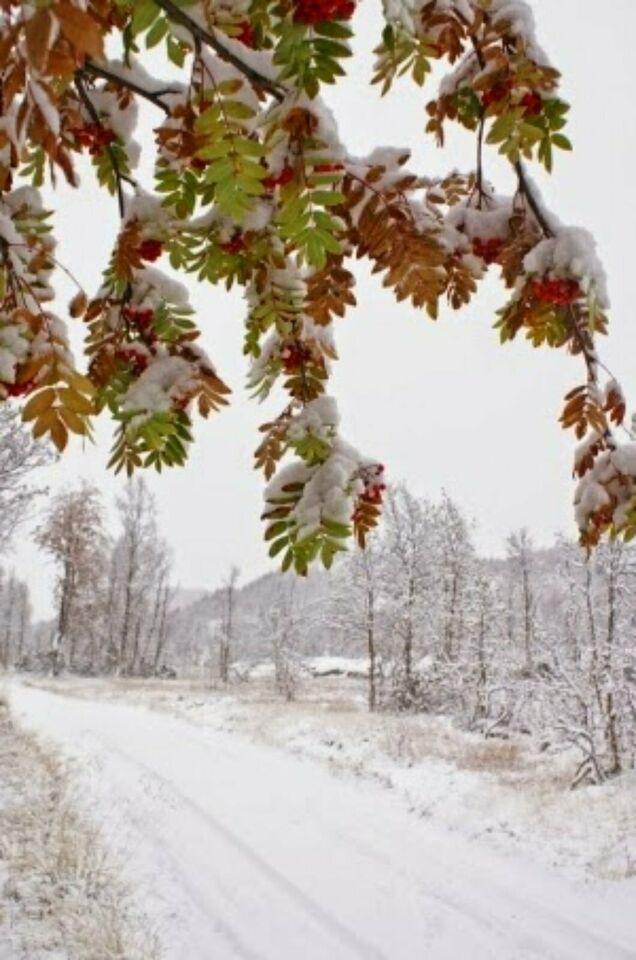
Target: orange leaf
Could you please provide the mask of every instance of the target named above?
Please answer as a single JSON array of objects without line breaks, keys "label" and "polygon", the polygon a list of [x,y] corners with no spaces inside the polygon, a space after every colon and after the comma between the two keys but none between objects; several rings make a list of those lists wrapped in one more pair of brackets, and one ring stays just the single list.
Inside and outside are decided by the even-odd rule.
[{"label": "orange leaf", "polygon": [[30,62],[40,72],[44,70],[48,61],[49,49],[52,31],[53,21],[49,10],[45,8],[39,8],[25,23],[25,35],[27,51]]},{"label": "orange leaf", "polygon": [[65,2],[57,5],[56,14],[58,16],[63,33],[73,46],[79,51],[96,59],[101,59],[104,55],[103,37],[98,23],[87,13]]}]

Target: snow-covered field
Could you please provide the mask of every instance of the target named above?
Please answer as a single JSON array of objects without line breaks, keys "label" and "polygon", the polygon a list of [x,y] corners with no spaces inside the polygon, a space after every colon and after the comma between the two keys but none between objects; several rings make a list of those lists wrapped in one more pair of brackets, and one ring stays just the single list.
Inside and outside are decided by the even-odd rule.
[{"label": "snow-covered field", "polygon": [[[535,792],[528,783],[528,759],[506,744],[480,754],[441,723],[369,718],[331,688],[332,698],[296,705],[275,705],[253,693],[240,699],[169,685],[83,683],[57,686],[56,692],[15,684],[10,693],[18,720],[63,750],[89,809],[159,931],[167,960],[227,960],[231,958],[343,960],[366,958],[447,960],[521,960],[525,958],[595,960],[636,957],[636,879],[591,879],[602,863],[589,862],[586,880],[574,877],[600,848],[600,819],[625,808],[624,843],[632,842],[633,791],[626,786],[569,795],[559,804],[537,770]],[[561,833],[562,851],[533,808],[540,796],[555,818],[554,834]],[[631,872],[614,864],[604,872],[618,876]],[[527,837],[536,830],[536,857]]]}]

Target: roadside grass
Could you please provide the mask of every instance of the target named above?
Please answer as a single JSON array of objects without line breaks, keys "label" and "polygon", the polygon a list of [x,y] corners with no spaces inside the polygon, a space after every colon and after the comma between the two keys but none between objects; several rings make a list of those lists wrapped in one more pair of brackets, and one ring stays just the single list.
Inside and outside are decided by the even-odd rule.
[{"label": "roadside grass", "polygon": [[129,890],[119,878],[117,866],[103,846],[97,832],[80,813],[73,802],[64,768],[58,759],[43,750],[33,738],[19,729],[11,719],[6,694],[0,692],[0,880],[0,917],[19,960],[159,960],[160,952],[157,940],[146,919],[135,911]]}]

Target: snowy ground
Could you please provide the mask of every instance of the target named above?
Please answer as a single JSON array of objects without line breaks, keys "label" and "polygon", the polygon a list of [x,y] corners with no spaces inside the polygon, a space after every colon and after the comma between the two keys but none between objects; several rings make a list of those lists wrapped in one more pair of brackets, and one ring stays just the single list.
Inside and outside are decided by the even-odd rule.
[{"label": "snowy ground", "polygon": [[117,862],[102,845],[101,838],[89,815],[81,815],[72,795],[72,786],[54,752],[41,750],[34,738],[16,727],[0,698],[0,960],[160,960],[150,924],[133,906],[132,898],[119,875]]},{"label": "snowy ground", "polygon": [[196,682],[57,680],[55,689],[90,698],[121,698],[185,718],[189,723],[215,731],[235,734],[325,764],[333,774],[368,780],[398,793],[411,812],[471,839],[483,841],[503,852],[515,851],[548,867],[556,866],[572,879],[633,880],[636,897],[636,775],[630,773],[602,787],[567,789],[579,760],[577,754],[549,753],[530,737],[485,740],[480,734],[467,734],[447,719],[418,715],[367,714],[364,681],[333,677],[302,681],[296,703],[284,703],[263,670],[257,679],[218,691]]},{"label": "snowy ground", "polygon": [[[102,825],[103,835],[124,863],[144,906],[157,921],[167,960],[296,960],[348,960],[352,959],[501,960],[611,960],[636,957],[635,881],[574,881],[530,858],[516,840],[506,855],[483,836],[484,809],[462,831],[452,819],[481,782],[483,807],[493,800],[496,784],[482,771],[456,768],[457,800],[442,768],[453,765],[437,756],[391,757],[423,743],[408,737],[376,756],[385,778],[375,774],[362,746],[356,777],[347,755],[336,777],[319,758],[330,760],[330,751],[352,754],[352,741],[342,734],[337,698],[328,705],[309,705],[286,713],[269,705],[180,692],[181,700],[152,686],[136,694],[165,708],[161,711],[100,696],[113,688],[75,685],[83,698],[15,685],[10,695],[16,716],[30,728],[48,737],[70,757],[87,806]],[[398,774],[415,770],[421,786],[429,776],[437,797],[427,814],[405,799],[416,782],[404,786]],[[348,714],[346,730],[367,731],[370,753],[376,754],[375,728],[360,712],[357,723]],[[283,730],[290,735],[286,750],[273,745]],[[445,817],[444,803],[457,812]],[[440,795],[444,782],[451,793]]]}]

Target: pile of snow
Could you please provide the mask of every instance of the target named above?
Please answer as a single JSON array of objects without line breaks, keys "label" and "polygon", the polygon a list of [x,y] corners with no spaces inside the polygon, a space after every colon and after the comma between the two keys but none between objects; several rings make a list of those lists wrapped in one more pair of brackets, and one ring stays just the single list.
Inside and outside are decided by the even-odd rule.
[{"label": "pile of snow", "polygon": [[369,665],[368,660],[364,659],[333,656],[322,656],[309,659],[306,663],[307,671],[314,677],[336,676],[353,677],[368,677],[369,671]]}]

